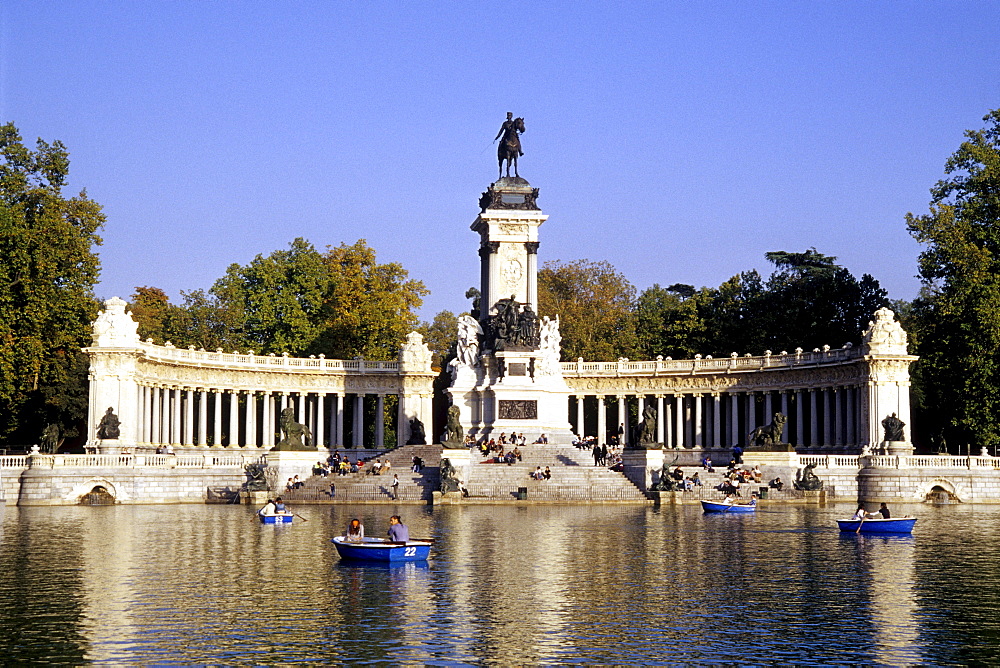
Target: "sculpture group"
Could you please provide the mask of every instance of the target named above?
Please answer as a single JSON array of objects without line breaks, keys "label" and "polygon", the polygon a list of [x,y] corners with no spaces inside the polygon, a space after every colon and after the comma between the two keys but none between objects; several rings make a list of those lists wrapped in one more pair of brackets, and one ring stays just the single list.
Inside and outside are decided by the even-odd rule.
[{"label": "sculpture group", "polygon": [[521,304],[513,296],[498,300],[489,319],[489,333],[493,350],[497,351],[510,350],[519,348],[538,349],[540,342],[539,318],[529,304]]}]

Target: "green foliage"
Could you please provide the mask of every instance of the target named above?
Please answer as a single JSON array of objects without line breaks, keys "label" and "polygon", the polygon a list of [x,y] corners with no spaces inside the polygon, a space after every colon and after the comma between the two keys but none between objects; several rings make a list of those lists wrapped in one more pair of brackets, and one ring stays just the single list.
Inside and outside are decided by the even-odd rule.
[{"label": "green foliage", "polygon": [[919,257],[919,270],[924,289],[913,305],[915,352],[922,357],[914,368],[914,382],[920,386],[920,410],[931,432],[951,443],[992,447],[1000,445],[1000,250],[1000,108],[985,115],[986,128],[965,132],[966,139],[944,165],[947,176],[931,189],[932,199],[928,215],[906,214],[908,231],[926,247]]},{"label": "green foliage", "polygon": [[562,336],[562,360],[571,360],[581,357],[587,360],[611,360],[621,357],[632,357],[639,351],[634,308],[635,288],[610,263],[578,260],[567,264],[556,261],[547,262],[538,273],[539,315],[560,316],[560,332]]},{"label": "green foliage", "polygon": [[655,284],[640,294],[636,304],[636,317],[640,356],[650,358],[660,355],[676,358],[690,358],[702,351],[706,341],[706,323],[699,307],[699,302],[707,298],[710,292],[706,289],[696,292],[692,286],[684,286],[692,289],[680,291],[675,285],[665,289]]},{"label": "green foliage", "polygon": [[449,360],[455,355],[457,342],[458,317],[450,311],[446,310],[437,313],[431,323],[423,322],[417,330],[422,335],[432,354],[432,367],[440,371]]},{"label": "green foliage", "polygon": [[223,310],[228,311],[233,327],[233,345],[239,349],[249,349],[258,354],[281,353],[300,355],[314,345],[323,331],[323,310],[330,287],[331,278],[327,263],[309,242],[297,237],[287,250],[278,250],[267,256],[258,255],[246,267],[233,263],[211,289]]},{"label": "green foliage", "polygon": [[417,328],[418,320],[414,312],[427,292],[421,282],[407,279],[407,272],[399,263],[377,264],[375,252],[362,239],[351,245],[344,244],[321,254],[307,241],[298,237],[287,249],[256,257],[247,265],[232,264],[208,293],[198,290],[183,293],[183,305],[171,305],[161,289],[147,287],[137,288],[131,306],[143,338],[150,337],[161,344],[168,340],[179,347],[194,346],[208,349],[251,350],[260,355],[288,353],[294,356],[321,354],[336,358],[394,359],[407,333]]},{"label": "green foliage", "polygon": [[92,292],[99,273],[99,261],[92,249],[102,241],[97,234],[105,220],[101,207],[84,193],[68,198],[62,193],[69,171],[69,155],[62,143],[38,140],[35,152],[25,146],[14,124],[0,125],[0,317],[0,437],[9,442],[34,443],[46,423],[57,423],[67,436],[73,437],[86,416],[87,361],[80,349],[90,343],[90,324],[96,316],[97,305]]},{"label": "green foliage", "polygon": [[362,356],[368,359],[387,359],[394,358],[408,333],[416,329],[419,324],[415,311],[422,303],[422,297],[429,293],[422,282],[407,278],[409,273],[399,263],[377,264],[375,252],[363,239],[354,244],[331,247],[323,257],[330,279],[321,321],[323,326],[322,333],[308,349],[310,353],[322,353],[334,357]]}]

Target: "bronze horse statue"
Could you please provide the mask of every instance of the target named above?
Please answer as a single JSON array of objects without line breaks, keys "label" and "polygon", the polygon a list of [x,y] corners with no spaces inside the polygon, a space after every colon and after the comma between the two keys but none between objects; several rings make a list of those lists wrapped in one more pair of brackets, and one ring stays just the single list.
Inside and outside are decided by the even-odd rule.
[{"label": "bronze horse statue", "polygon": [[498,136],[503,135],[498,147],[498,159],[499,177],[503,177],[503,162],[507,160],[506,176],[510,178],[510,168],[513,163],[516,178],[518,177],[517,164],[518,157],[523,154],[518,134],[526,131],[522,116],[515,119],[506,121],[503,125]]}]

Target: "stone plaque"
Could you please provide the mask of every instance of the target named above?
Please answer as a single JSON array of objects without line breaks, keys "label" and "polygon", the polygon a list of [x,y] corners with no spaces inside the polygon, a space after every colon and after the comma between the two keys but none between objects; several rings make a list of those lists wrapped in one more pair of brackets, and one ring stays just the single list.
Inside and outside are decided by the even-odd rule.
[{"label": "stone plaque", "polygon": [[537,400],[499,400],[499,419],[524,419],[526,420],[537,419]]},{"label": "stone plaque", "polygon": [[523,376],[527,375],[527,367],[526,363],[510,363],[508,366],[508,375],[515,376]]}]

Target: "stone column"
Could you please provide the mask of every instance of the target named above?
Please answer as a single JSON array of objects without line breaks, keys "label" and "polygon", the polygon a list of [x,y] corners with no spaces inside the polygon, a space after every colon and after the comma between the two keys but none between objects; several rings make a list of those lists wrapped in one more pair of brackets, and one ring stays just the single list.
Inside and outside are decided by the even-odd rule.
[{"label": "stone column", "polygon": [[711,446],[714,448],[721,448],[721,414],[722,410],[721,401],[721,397],[719,393],[712,393],[713,403],[712,409],[713,417]]},{"label": "stone column", "polygon": [[808,390],[810,397],[810,438],[809,447],[817,447],[819,439],[819,422],[817,412],[817,390],[815,389]]},{"label": "stone column", "polygon": [[780,390],[780,412],[787,418],[789,415],[788,390]]},{"label": "stone column", "polygon": [[747,402],[746,411],[747,409],[747,424],[746,431],[748,434],[753,432],[757,426],[756,417],[756,395],[754,391],[750,391],[745,394]]},{"label": "stone column", "polygon": [[699,448],[703,446],[703,394],[693,394],[694,404],[694,413],[693,446]]},{"label": "stone column", "polygon": [[180,387],[174,387],[171,391],[171,410],[172,414],[171,425],[171,442],[175,447],[181,447],[183,440],[181,432],[182,423],[181,418],[182,400],[181,393],[182,391]]},{"label": "stone column", "polygon": [[344,402],[346,397],[346,393],[338,392],[336,395],[336,416],[335,420],[336,428],[335,427],[336,438],[335,445],[342,446],[346,445],[344,438],[344,427],[343,423],[344,417]]},{"label": "stone column", "polygon": [[148,445],[151,441],[151,422],[150,399],[150,386],[143,385],[141,388],[141,423],[140,440],[144,445]]},{"label": "stone column", "polygon": [[577,435],[582,439],[585,435],[584,407],[585,395],[576,395],[577,402],[576,411],[577,414],[576,419],[577,423],[576,425]]},{"label": "stone column", "polygon": [[833,445],[833,403],[832,390],[824,388],[823,393],[823,409],[824,423],[823,436],[824,446],[829,447]]},{"label": "stone column", "polygon": [[839,447],[843,445],[844,441],[843,436],[843,388],[833,388],[835,401],[834,416],[834,445]]},{"label": "stone column", "polygon": [[631,433],[629,417],[629,399],[628,395],[619,395],[619,421],[623,431],[622,440],[619,447],[624,447],[631,444]]},{"label": "stone column", "polygon": [[384,409],[384,395],[380,393],[381,394],[377,394],[375,418],[375,447],[380,449],[384,447],[384,424],[385,420]]},{"label": "stone column", "polygon": [[298,392],[297,413],[296,421],[304,425],[308,425],[305,400],[306,400],[306,393],[302,392]]},{"label": "stone column", "polygon": [[160,388],[153,385],[150,389],[149,423],[150,433],[150,444],[159,444],[161,431],[160,422],[160,399],[159,394]]},{"label": "stone column", "polygon": [[325,401],[326,393],[321,391],[317,396],[316,421],[315,439],[317,447],[321,448],[325,447],[325,418],[326,414],[325,405]]},{"label": "stone column", "polygon": [[606,413],[605,399],[603,394],[597,394],[598,414],[598,432],[597,437],[599,443],[603,444],[607,442]]},{"label": "stone column", "polygon": [[729,431],[729,445],[734,447],[740,443],[739,426],[739,393],[733,392],[729,394],[730,398],[730,421],[731,427]]},{"label": "stone column", "polygon": [[222,390],[217,388],[213,389],[214,401],[213,437],[213,447],[222,447]]},{"label": "stone column", "polygon": [[239,424],[238,419],[239,415],[238,396],[238,391],[234,389],[229,391],[230,400],[229,441],[229,448],[235,448],[239,447]]},{"label": "stone column", "polygon": [[852,386],[847,388],[846,392],[847,406],[846,410],[847,414],[847,440],[849,445],[853,448],[857,446],[857,420],[855,399],[856,387]]},{"label": "stone column", "polygon": [[675,448],[684,448],[688,445],[685,432],[685,421],[683,395],[678,393],[674,398],[675,409],[674,411],[676,439],[675,444]]},{"label": "stone column", "polygon": [[363,412],[364,402],[364,395],[360,393],[355,395],[354,430],[354,438],[353,440],[355,448],[362,448],[364,444],[364,416]]},{"label": "stone column", "polygon": [[208,395],[207,389],[203,387],[199,389],[198,418],[198,427],[197,444],[201,447],[207,447],[207,439]]},{"label": "stone column", "polygon": [[183,441],[185,445],[192,446],[196,445],[196,440],[194,432],[194,413],[195,409],[194,396],[194,389],[189,387],[186,391],[186,403],[184,415],[184,436]]},{"label": "stone column", "polygon": [[266,448],[273,445],[273,425],[271,416],[273,411],[272,406],[273,398],[269,391],[265,390],[261,392],[261,432],[259,441],[261,448]]},{"label": "stone column", "polygon": [[804,408],[801,389],[794,390],[795,398],[796,420],[795,440],[794,443],[797,446],[804,446]]},{"label": "stone column", "polygon": [[665,426],[664,403],[664,395],[660,394],[656,395],[657,405],[657,442],[664,444],[666,443],[665,436]]},{"label": "stone column", "polygon": [[289,400],[289,392],[282,392],[281,395],[280,405],[280,409],[279,414],[285,410],[288,406]]},{"label": "stone column", "polygon": [[664,438],[663,442],[665,448],[670,448],[674,447],[673,426],[672,415],[672,404],[664,395],[663,402],[663,422]]},{"label": "stone column", "polygon": [[764,395],[765,401],[763,424],[766,425],[772,422],[773,416],[773,393],[770,391],[766,391]]},{"label": "stone column", "polygon": [[246,430],[245,445],[248,448],[253,448],[258,446],[258,440],[256,430],[256,393],[251,390],[246,393],[246,413],[245,432]]},{"label": "stone column", "polygon": [[530,278],[527,282],[526,297],[526,302],[537,312],[538,308],[536,290],[536,280],[531,280],[531,277],[537,277],[537,253],[540,242],[526,242],[525,246],[527,254],[527,267],[526,276]]}]

